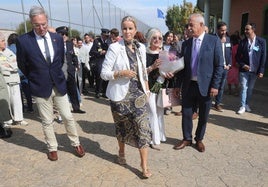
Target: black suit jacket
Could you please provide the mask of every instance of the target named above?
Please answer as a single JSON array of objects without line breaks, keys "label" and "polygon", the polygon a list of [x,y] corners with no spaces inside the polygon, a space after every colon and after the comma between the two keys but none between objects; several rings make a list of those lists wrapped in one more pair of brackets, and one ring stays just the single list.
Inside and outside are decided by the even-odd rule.
[{"label": "black suit jacket", "polygon": [[105,55],[106,54],[103,54],[99,53],[103,50],[107,51],[108,49],[108,43],[106,43],[99,37],[100,38],[96,38],[93,43],[92,47],[89,53],[90,57],[90,63],[96,64],[98,66],[102,66],[102,62],[104,61]]},{"label": "black suit jacket", "polygon": [[[223,54],[220,39],[214,35],[206,34],[205,35],[202,42],[200,48],[198,62],[197,77],[199,90],[202,96],[208,96],[209,89],[212,88],[218,89],[220,84],[221,76],[223,69]],[[182,97],[186,96],[189,86],[190,86],[192,73],[191,66],[191,60],[192,50],[193,38],[183,41],[182,50],[182,56],[184,57],[184,61],[185,65],[184,69],[177,74],[178,84],[177,86],[180,87],[182,86]]]},{"label": "black suit jacket", "polygon": [[78,68],[78,59],[74,51],[73,44],[73,42],[71,41],[66,41],[66,49],[65,54],[66,58],[67,68],[68,76],[70,76],[70,75],[74,77],[75,77],[76,68]]}]

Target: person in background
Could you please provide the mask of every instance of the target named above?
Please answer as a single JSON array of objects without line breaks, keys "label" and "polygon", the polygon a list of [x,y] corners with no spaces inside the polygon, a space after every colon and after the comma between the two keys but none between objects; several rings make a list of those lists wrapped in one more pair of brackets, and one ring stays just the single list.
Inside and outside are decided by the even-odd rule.
[{"label": "person in background", "polygon": [[[174,36],[173,32],[169,31],[165,33],[163,41],[163,50],[173,54],[174,55],[179,57],[180,54],[179,53],[174,42]],[[175,77],[170,78],[166,79],[163,85],[163,87],[174,88],[175,84]],[[172,111],[172,107],[166,107],[168,108],[164,108],[164,113],[165,115],[169,115]]]},{"label": "person in background", "polygon": [[74,50],[73,43],[72,41],[69,41],[68,34],[68,27],[64,26],[63,26],[56,28],[56,32],[62,36],[63,37],[64,45],[64,50],[65,54],[64,59],[64,63],[62,68],[64,73],[67,80],[67,93],[69,97],[72,108],[73,108],[72,113],[77,113],[82,114],[86,113],[86,112],[80,109],[80,105],[79,98],[76,81],[76,72],[78,69],[78,60]]},{"label": "person in background", "polygon": [[[239,94],[239,67],[237,62],[235,58],[237,52],[239,41],[239,39],[237,35],[234,34],[230,36],[230,40],[232,45],[232,65],[229,71],[228,70],[227,81],[228,87],[228,91],[230,95],[233,94],[236,96],[240,95]],[[232,85],[234,85],[235,89],[233,93],[232,89]]]},{"label": "person in background", "polygon": [[222,46],[223,57],[224,63],[224,69],[221,76],[221,80],[219,90],[217,96],[215,96],[215,103],[214,107],[216,111],[221,112],[223,112],[224,111],[222,106],[221,105],[222,100],[224,92],[225,85],[228,72],[232,64],[232,50],[230,41],[230,37],[227,34],[227,25],[226,23],[221,21],[217,25],[217,31],[216,36],[220,38]]},{"label": "person in background", "polygon": [[[12,135],[12,131],[10,127],[9,126],[5,126],[4,122],[6,121],[10,121],[12,119],[10,113],[10,108],[9,95],[7,85],[2,74],[1,72],[0,74],[0,97],[1,95],[0,104],[0,138],[10,138]],[[0,73],[1,71],[2,73],[1,65],[0,68]]]},{"label": "person in background", "polygon": [[84,149],[80,143],[77,131],[76,124],[70,109],[67,93],[66,79],[62,70],[62,66],[64,62],[65,55],[63,38],[59,34],[48,32],[48,18],[47,14],[43,8],[36,6],[30,8],[29,17],[33,30],[20,36],[17,41],[17,55],[18,65],[20,69],[30,82],[32,94],[35,99],[36,103],[42,122],[42,128],[49,153],[47,155],[49,160],[54,161],[58,160],[57,149],[58,149],[58,145],[53,126],[54,124],[53,103],[54,103],[63,119],[67,135],[78,157],[83,157],[85,153]]},{"label": "person in background", "polygon": [[146,53],[146,64],[147,68],[148,78],[149,87],[151,92],[149,98],[149,116],[150,126],[152,130],[152,141],[150,145],[151,148],[156,150],[160,150],[160,145],[162,140],[162,142],[166,141],[166,138],[164,122],[164,108],[161,108],[157,106],[157,95],[159,91],[160,90],[153,90],[153,86],[156,84],[157,80],[160,75],[159,70],[159,66],[161,62],[159,58],[159,53],[162,49],[163,42],[163,38],[162,34],[160,30],[156,28],[152,28],[147,32],[146,37],[147,42]]},{"label": "person in background", "polygon": [[86,61],[81,63],[82,67],[82,92],[85,94],[87,94],[89,90],[86,87],[86,78],[88,79],[89,87],[90,88],[94,88],[95,83],[95,79],[93,75],[94,75],[92,71],[93,71],[92,67],[90,67],[90,57],[89,53],[93,45],[94,38],[95,37],[91,34],[86,33],[85,35],[84,33],[84,41],[83,45],[86,49],[87,51],[86,55],[87,53]]},{"label": "person in background", "polygon": [[145,37],[143,33],[139,31],[137,31],[134,37],[134,39],[135,39],[141,43],[146,45],[146,41],[147,42]]},{"label": "person in background", "polygon": [[250,112],[252,111],[249,104],[251,99],[253,89],[257,78],[262,78],[265,70],[266,54],[267,53],[266,46],[266,40],[260,37],[255,34],[256,27],[256,23],[247,23],[245,27],[245,38],[240,42],[237,50],[236,59],[239,65],[240,79],[241,88],[240,99],[240,107],[237,113],[242,115],[245,111]]},{"label": "person in background", "polygon": [[111,42],[110,43],[118,42],[121,38],[119,35],[119,30],[116,28],[114,28],[110,30],[110,38]]},{"label": "person in background", "polygon": [[115,124],[116,130],[116,136],[118,141],[119,151],[117,162],[122,165],[126,165],[125,150],[125,143],[139,149],[143,177],[147,178],[151,176],[152,174],[149,169],[147,164],[148,156],[148,147],[151,141],[151,130],[149,124],[147,106],[147,100],[150,93],[146,68],[146,51],[145,46],[134,39],[134,37],[137,31],[137,24],[133,17],[127,16],[122,19],[121,26],[123,37],[123,39],[118,42],[111,44],[106,55],[102,66],[101,77],[105,80],[109,80],[106,94],[110,101],[111,110]]},{"label": "person in background", "polygon": [[108,29],[102,28],[101,31],[101,37],[95,39],[92,47],[89,54],[90,56],[90,63],[92,64],[93,70],[95,77],[96,82],[95,95],[96,98],[100,98],[100,96],[106,97],[106,95],[105,94],[108,82],[103,80],[100,76],[101,72],[102,64],[103,62],[110,43],[109,38],[110,32]]},{"label": "person in background", "polygon": [[214,35],[206,34],[204,28],[204,18],[201,14],[195,13],[196,14],[191,14],[188,20],[188,28],[191,33],[192,37],[183,43],[182,48],[185,66],[184,69],[177,74],[178,77],[177,88],[178,95],[181,87],[182,101],[182,124],[183,140],[181,141],[173,147],[175,150],[179,150],[191,145],[192,145],[192,138],[193,122],[192,118],[193,112],[193,107],[198,103],[199,113],[199,117],[194,139],[196,142],[196,149],[200,152],[205,152],[205,147],[203,140],[205,134],[208,117],[211,105],[211,98],[217,96],[223,69],[223,54],[220,39]]},{"label": "person in background", "polygon": [[77,83],[79,90],[80,95],[82,95],[83,87],[83,82],[82,84],[83,76],[83,64],[89,67],[87,68],[90,69],[89,64],[90,63],[85,63],[89,60],[87,59],[89,55],[87,50],[85,46],[83,44],[83,40],[79,37],[77,37],[77,42],[78,58],[79,66],[80,68],[78,69],[77,76]]},{"label": "person in background", "polygon": [[19,75],[18,70],[16,55],[9,49],[7,47],[4,34],[0,32],[0,61],[1,73],[3,76],[7,86],[9,94],[10,107],[10,111],[12,118],[12,120],[6,121],[4,123],[5,126],[8,126],[12,124],[15,125],[21,125],[25,126],[29,123],[23,120],[23,107],[21,98],[20,83],[20,79]]},{"label": "person in background", "polygon": [[[27,110],[27,112],[32,113],[34,112],[33,107],[32,97],[29,83],[28,79],[24,76],[22,72],[18,69],[18,71],[20,78],[20,85],[21,93],[23,92],[26,99],[27,105],[27,106],[28,107],[24,106],[24,98],[22,93],[21,96],[23,108],[23,112],[25,112],[27,108]],[[13,34],[10,34],[7,41],[8,43],[8,47],[15,55],[17,51],[16,48],[16,42],[18,35],[15,33],[11,33]]]}]

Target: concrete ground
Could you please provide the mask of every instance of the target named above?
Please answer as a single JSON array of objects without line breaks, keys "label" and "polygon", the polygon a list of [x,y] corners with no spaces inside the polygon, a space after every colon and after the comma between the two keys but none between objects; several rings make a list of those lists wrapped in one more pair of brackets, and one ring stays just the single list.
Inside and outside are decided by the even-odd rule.
[{"label": "concrete ground", "polygon": [[[251,104],[252,112],[241,115],[235,114],[239,107],[239,97],[225,94],[223,102],[224,112],[218,112],[212,109],[210,115],[204,142],[206,149],[205,153],[200,153],[192,147],[187,147],[183,150],[177,151],[171,148],[182,138],[181,125],[181,116],[169,115],[165,117],[167,141],[162,143],[160,151],[149,149],[149,165],[153,175],[150,179],[143,179],[141,173],[139,154],[137,149],[127,146],[126,153],[127,165],[123,167],[115,163],[117,152],[117,142],[114,136],[114,127],[108,100],[103,98],[95,99],[91,94],[83,97],[83,104],[82,109],[86,110],[87,114],[74,114],[77,121],[80,139],[86,151],[86,155],[82,158],[76,157],[67,137],[63,125],[55,123],[55,131],[59,144],[58,161],[54,162],[49,161],[46,155],[47,151],[44,143],[40,120],[37,113],[31,114],[25,114],[25,118],[29,123],[27,127],[19,126],[12,127],[13,135],[10,139],[0,139],[1,160],[0,165],[1,187],[89,187],[113,187],[124,186],[128,187],[145,186],[188,187],[192,186],[203,187],[250,187],[254,186],[263,187],[268,186],[268,96],[268,78],[257,81]],[[180,106],[174,107],[174,111],[180,111]]]}]

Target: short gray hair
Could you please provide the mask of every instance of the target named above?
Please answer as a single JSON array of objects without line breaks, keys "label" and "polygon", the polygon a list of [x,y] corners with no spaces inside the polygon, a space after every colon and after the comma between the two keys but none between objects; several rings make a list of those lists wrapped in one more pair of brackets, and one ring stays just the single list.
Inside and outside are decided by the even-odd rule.
[{"label": "short gray hair", "polygon": [[35,16],[44,14],[42,15],[44,15],[48,18],[46,11],[41,7],[35,6],[31,7],[31,8],[29,12],[29,18],[31,19]]},{"label": "short gray hair", "polygon": [[199,13],[194,13],[190,15],[189,19],[193,18],[194,16],[196,19],[196,21],[200,22],[198,23],[203,23],[204,26],[205,22],[203,15]]}]

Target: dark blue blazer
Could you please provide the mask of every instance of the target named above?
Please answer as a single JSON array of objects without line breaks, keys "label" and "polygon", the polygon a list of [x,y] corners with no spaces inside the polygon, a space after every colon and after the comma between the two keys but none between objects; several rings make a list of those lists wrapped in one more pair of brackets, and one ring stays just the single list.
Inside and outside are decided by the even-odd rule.
[{"label": "dark blue blazer", "polygon": [[[208,96],[210,90],[208,89],[212,88],[218,89],[220,84],[221,79],[221,75],[223,71],[223,54],[220,39],[214,35],[205,34],[202,43],[200,47],[198,63],[197,75],[199,91],[202,96]],[[192,49],[193,37],[183,42],[182,49],[182,55],[184,59],[185,66],[183,70],[178,73],[178,87],[182,86],[182,98],[186,95],[191,82],[191,77],[192,73],[191,66],[191,61]]]},{"label": "dark blue blazer", "polygon": [[66,93],[66,80],[64,74],[62,70],[62,66],[64,62],[64,47],[63,38],[59,35],[55,33],[49,33],[51,38],[54,51],[54,56],[52,64],[47,63],[47,62],[41,51],[39,47],[33,31],[31,31],[25,34],[24,34],[18,38],[17,45],[17,60],[19,68],[28,79],[29,80],[32,94],[33,95],[38,97],[47,98],[51,95],[53,86],[55,86],[60,94],[65,95]]},{"label": "dark blue blazer", "polygon": [[[256,36],[255,47],[256,47],[255,50],[253,48],[253,63],[256,75],[257,74],[261,73],[263,74],[265,70],[266,54],[266,40],[260,37]],[[250,65],[249,61],[248,46],[248,38],[244,38],[239,44],[237,51],[236,58],[237,63],[238,61],[240,73],[241,72],[245,72],[247,70],[243,69],[244,64],[245,65]]]}]

